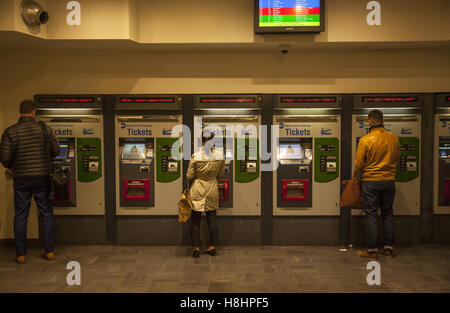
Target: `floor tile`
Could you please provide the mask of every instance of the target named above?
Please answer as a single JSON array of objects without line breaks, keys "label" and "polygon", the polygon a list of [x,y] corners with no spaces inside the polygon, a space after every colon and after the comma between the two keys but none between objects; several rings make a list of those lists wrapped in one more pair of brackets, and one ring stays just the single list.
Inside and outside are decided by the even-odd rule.
[{"label": "floor tile", "polygon": [[[381,255],[377,260],[381,267],[381,286],[368,286],[366,280],[370,260],[359,258],[353,249],[341,253],[337,247],[314,246],[229,246],[218,249],[217,256],[213,257],[202,252],[200,258],[191,258],[191,247],[159,246],[66,246],[57,246],[56,260],[52,262],[44,261],[39,247],[29,247],[26,264],[20,266],[14,262],[14,246],[0,246],[0,292],[62,292],[75,293],[120,292],[146,292],[201,293],[210,292],[259,293],[357,292],[371,293],[396,292],[429,292],[446,293],[450,292],[450,246],[440,245],[423,245],[400,248],[396,249],[396,256],[390,260]],[[65,279],[70,270],[66,268],[68,261],[79,261],[81,268],[81,286],[68,286]]]}]

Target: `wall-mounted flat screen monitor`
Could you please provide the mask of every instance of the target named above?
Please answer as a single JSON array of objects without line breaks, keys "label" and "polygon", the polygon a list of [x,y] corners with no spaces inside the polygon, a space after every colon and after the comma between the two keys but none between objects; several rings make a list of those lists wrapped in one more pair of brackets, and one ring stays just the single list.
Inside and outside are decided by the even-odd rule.
[{"label": "wall-mounted flat screen monitor", "polygon": [[255,0],[255,33],[318,33],[325,31],[325,0]]},{"label": "wall-mounted flat screen monitor", "polygon": [[279,149],[279,159],[283,160],[296,159],[301,159],[302,157],[300,144],[280,144]]},{"label": "wall-mounted flat screen monitor", "polygon": [[124,144],[122,152],[122,159],[145,159],[145,153],[146,151],[145,144],[136,144],[132,143],[134,144]]}]

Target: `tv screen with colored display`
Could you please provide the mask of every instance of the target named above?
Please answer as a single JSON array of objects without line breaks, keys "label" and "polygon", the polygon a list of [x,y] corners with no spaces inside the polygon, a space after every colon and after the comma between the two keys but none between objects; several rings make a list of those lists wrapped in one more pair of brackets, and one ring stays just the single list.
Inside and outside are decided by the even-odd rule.
[{"label": "tv screen with colored display", "polygon": [[255,33],[317,33],[325,30],[324,20],[325,0],[255,0]]}]

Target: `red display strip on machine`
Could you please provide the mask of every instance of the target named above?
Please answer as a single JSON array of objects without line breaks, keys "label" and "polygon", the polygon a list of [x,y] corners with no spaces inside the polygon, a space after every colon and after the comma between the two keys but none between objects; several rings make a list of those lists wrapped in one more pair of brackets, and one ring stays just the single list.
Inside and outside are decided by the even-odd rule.
[{"label": "red display strip on machine", "polygon": [[281,97],[280,100],[281,103],[304,103],[321,102],[325,102],[329,103],[338,101],[336,97]]},{"label": "red display strip on machine", "polygon": [[362,97],[362,102],[414,102],[418,101],[418,97]]},{"label": "red display strip on machine", "polygon": [[213,98],[200,98],[200,102],[203,103],[256,103],[256,98],[252,97],[215,97]]},{"label": "red display strip on machine", "polygon": [[85,97],[81,98],[75,97],[60,97],[56,98],[39,98],[39,102],[42,103],[92,103],[95,101],[93,97]]},{"label": "red display strip on machine", "polygon": [[173,97],[123,97],[119,99],[119,102],[124,103],[175,103],[175,98]]}]

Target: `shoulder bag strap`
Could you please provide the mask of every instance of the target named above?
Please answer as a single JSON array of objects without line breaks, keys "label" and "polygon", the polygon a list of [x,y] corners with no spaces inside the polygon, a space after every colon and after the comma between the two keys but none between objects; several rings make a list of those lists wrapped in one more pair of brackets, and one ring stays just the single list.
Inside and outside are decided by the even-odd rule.
[{"label": "shoulder bag strap", "polygon": [[50,164],[51,159],[50,154],[50,142],[47,127],[44,122],[40,121],[38,122],[42,130],[44,141],[44,146],[47,159],[47,160]]}]

